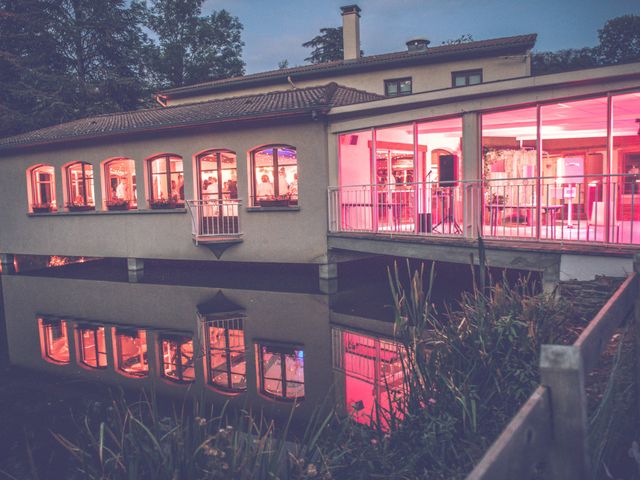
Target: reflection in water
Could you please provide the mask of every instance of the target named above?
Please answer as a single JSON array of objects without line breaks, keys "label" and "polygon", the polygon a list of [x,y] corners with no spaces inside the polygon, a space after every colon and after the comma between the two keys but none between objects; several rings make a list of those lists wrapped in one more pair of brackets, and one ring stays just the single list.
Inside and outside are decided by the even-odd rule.
[{"label": "reflection in water", "polygon": [[146,332],[142,330],[127,328],[114,327],[113,332],[115,340],[116,364],[118,371],[126,375],[137,377],[143,377],[148,375],[149,370],[147,348]]},{"label": "reflection in water", "polygon": [[41,344],[41,352],[44,359],[53,363],[68,364],[70,360],[69,345],[67,333],[67,324],[64,320],[58,319],[38,318]]},{"label": "reflection in water", "polygon": [[101,326],[83,324],[77,326],[77,337],[79,341],[80,361],[86,366],[93,368],[107,368],[106,342],[105,335],[105,328]]},{"label": "reflection in water", "polygon": [[185,382],[192,382],[195,380],[193,340],[188,337],[176,335],[163,334],[161,338],[162,362],[161,370],[162,376],[172,381]]},{"label": "reflection in water", "polygon": [[277,399],[288,400],[304,398],[305,393],[304,384],[304,351],[299,348],[288,346],[280,346],[264,344],[258,344],[257,347],[259,357],[261,393]]},{"label": "reflection in water", "polygon": [[[403,370],[401,354],[401,345],[393,340],[387,340],[361,333],[357,333],[340,328],[333,328],[332,332],[334,359],[334,369],[344,374],[344,397],[346,410],[357,421],[368,425],[372,419],[380,420],[384,423],[402,395],[404,386]],[[394,409],[394,413],[397,419],[399,415]]]},{"label": "reflection in water", "polygon": [[247,390],[246,371],[246,360],[243,318],[213,320],[205,323],[205,332],[207,336],[209,376],[208,377],[210,384],[224,391],[231,392],[242,392]]}]

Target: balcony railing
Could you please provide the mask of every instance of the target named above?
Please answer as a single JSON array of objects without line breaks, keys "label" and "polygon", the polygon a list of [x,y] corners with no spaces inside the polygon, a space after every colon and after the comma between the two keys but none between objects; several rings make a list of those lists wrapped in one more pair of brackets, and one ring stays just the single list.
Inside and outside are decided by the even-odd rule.
[{"label": "balcony railing", "polygon": [[640,175],[591,175],[578,177],[519,178],[481,181],[477,180],[444,183],[440,182],[329,187],[329,232],[354,232],[435,236],[463,236],[474,238],[479,234],[491,238],[617,244],[640,244]]},{"label": "balcony railing", "polygon": [[188,200],[187,205],[191,216],[192,224],[192,234],[196,242],[210,240],[214,241],[220,239],[231,237],[239,237],[241,233],[240,219],[239,214],[240,200],[234,199],[219,199],[217,200]]}]

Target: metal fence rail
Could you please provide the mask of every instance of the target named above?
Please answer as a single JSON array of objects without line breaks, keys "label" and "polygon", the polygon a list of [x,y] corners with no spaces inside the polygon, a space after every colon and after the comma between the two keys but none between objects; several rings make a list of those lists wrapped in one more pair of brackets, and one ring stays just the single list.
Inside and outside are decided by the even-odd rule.
[{"label": "metal fence rail", "polygon": [[217,200],[188,200],[187,205],[190,213],[192,226],[192,235],[197,239],[211,237],[209,238],[236,236],[240,235],[241,231],[239,211],[241,203],[238,199],[219,199]]}]

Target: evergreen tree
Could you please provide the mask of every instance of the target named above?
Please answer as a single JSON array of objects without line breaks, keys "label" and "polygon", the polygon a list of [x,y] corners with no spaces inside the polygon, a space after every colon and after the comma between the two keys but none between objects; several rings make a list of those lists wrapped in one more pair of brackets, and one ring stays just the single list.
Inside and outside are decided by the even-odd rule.
[{"label": "evergreen tree", "polygon": [[313,49],[310,56],[304,60],[314,64],[316,64],[339,60],[343,60],[343,30],[341,26],[334,28],[321,28],[319,34],[312,39],[302,44],[303,47]]},{"label": "evergreen tree", "polygon": [[640,61],[640,16],[636,15],[625,15],[607,21],[602,29],[598,30],[599,41],[598,52],[601,64],[612,64],[636,61]]},{"label": "evergreen tree", "polygon": [[241,39],[242,26],[237,17],[232,16],[224,9],[207,16],[201,16],[203,0],[152,0],[147,16],[148,26],[157,35],[159,44],[154,50],[152,60],[157,83],[164,87],[174,87],[206,81],[242,75],[244,71],[244,63],[241,58],[243,43]]}]

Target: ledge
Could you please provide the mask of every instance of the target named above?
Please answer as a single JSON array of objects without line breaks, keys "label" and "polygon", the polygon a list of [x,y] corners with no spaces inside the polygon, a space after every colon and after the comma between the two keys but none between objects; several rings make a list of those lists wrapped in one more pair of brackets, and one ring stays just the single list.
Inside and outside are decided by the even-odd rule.
[{"label": "ledge", "polygon": [[291,211],[295,212],[300,211],[300,206],[278,207],[262,207],[256,206],[258,207],[247,207],[246,210],[248,212],[262,212],[260,211],[277,212]]},{"label": "ledge", "polygon": [[27,213],[27,217],[47,217],[70,216],[112,215],[123,215],[156,214],[187,213],[187,208],[176,208],[174,209],[145,209],[139,210],[135,209],[129,210],[118,210],[110,211],[108,210],[72,212],[58,212],[36,213]]}]

